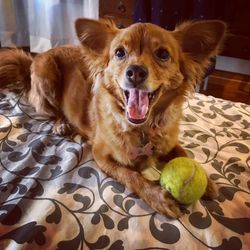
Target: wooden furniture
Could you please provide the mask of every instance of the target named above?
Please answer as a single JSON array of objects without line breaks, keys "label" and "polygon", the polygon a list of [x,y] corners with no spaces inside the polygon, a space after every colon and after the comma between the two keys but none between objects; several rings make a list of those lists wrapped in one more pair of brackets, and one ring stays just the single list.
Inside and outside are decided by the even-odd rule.
[{"label": "wooden furniture", "polygon": [[[249,23],[250,15],[250,0],[238,0],[236,1],[231,1],[232,6],[227,6],[230,11],[224,21],[226,21],[228,25],[228,30],[229,32],[225,44],[224,48],[221,54],[224,56],[248,60],[250,60],[250,21]],[[208,79],[207,88],[203,91],[201,87],[201,92],[208,95],[211,95],[225,99],[242,102],[250,104],[250,75],[239,74],[235,72],[231,72],[221,71],[217,70],[210,75]]]},{"label": "wooden furniture", "polygon": [[250,76],[236,73],[217,70],[216,70],[208,77],[207,82],[208,80],[206,88],[204,82],[200,87],[200,92],[206,95],[210,95],[228,100],[250,104]]},{"label": "wooden furniture", "polygon": [[231,6],[232,9],[229,14],[225,20],[228,24],[229,32],[226,43],[224,49],[222,53],[223,55],[238,58],[250,60],[250,21],[249,23],[250,15],[250,0],[238,0],[233,2],[233,6]]},{"label": "wooden furniture", "polygon": [[109,18],[113,20],[116,23],[117,27],[122,28],[126,27],[132,24],[133,16],[133,0],[100,0],[99,3],[99,16],[102,18]]}]

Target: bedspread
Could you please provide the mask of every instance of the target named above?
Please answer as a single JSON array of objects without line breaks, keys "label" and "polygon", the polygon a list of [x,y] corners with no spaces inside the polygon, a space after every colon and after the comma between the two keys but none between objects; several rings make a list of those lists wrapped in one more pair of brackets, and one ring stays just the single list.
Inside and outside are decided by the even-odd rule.
[{"label": "bedspread", "polygon": [[140,199],[123,186],[100,171],[93,160],[90,149],[78,134],[73,138],[64,138],[51,133],[53,121],[37,114],[27,101],[21,89],[14,90],[1,90],[0,95],[0,249],[63,249],[67,250],[82,249],[200,249],[250,249],[250,106],[205,96],[197,93],[185,103],[181,129],[180,142],[190,156],[202,164],[208,175],[219,187],[219,197],[213,201],[201,200],[187,207],[183,216],[177,220],[171,220],[155,212]]}]

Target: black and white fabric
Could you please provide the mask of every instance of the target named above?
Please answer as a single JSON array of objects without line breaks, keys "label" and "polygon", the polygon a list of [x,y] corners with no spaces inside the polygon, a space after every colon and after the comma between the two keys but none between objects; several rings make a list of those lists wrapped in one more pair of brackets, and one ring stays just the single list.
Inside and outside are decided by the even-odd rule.
[{"label": "black and white fabric", "polygon": [[73,138],[65,138],[52,134],[53,121],[38,115],[27,102],[22,90],[1,90],[0,95],[0,249],[59,249],[63,250],[86,249],[200,249],[232,249],[237,250],[250,248],[250,106],[205,96],[197,93],[185,103],[183,119],[181,123],[181,131],[180,142],[190,156],[202,164],[209,177],[219,186],[219,198],[212,201],[201,200],[186,208],[185,214],[179,220],[170,220],[158,214],[136,196],[123,186],[101,172],[96,165],[92,157],[90,149],[78,134]]}]

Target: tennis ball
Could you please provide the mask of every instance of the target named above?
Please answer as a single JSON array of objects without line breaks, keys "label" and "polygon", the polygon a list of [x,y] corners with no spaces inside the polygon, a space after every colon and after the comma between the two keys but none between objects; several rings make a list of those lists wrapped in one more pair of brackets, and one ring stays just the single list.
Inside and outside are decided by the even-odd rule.
[{"label": "tennis ball", "polygon": [[189,204],[193,203],[202,197],[206,190],[207,184],[207,177],[205,172],[201,166],[198,162],[192,159],[185,157],[179,157],[172,160],[165,165],[161,174],[160,179],[160,183],[162,187],[169,191],[176,200],[183,204]]}]

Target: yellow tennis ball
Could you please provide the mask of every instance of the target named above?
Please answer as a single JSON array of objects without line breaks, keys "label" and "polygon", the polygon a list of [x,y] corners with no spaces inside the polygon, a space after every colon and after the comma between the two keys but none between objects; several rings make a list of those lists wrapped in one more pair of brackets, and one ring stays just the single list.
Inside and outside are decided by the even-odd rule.
[{"label": "yellow tennis ball", "polygon": [[172,160],[165,165],[161,174],[160,181],[161,186],[168,190],[176,200],[183,204],[189,204],[193,203],[202,197],[206,190],[207,184],[207,177],[205,172],[200,164],[196,161],[192,159],[185,157],[179,157]]}]

